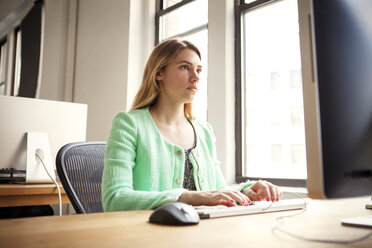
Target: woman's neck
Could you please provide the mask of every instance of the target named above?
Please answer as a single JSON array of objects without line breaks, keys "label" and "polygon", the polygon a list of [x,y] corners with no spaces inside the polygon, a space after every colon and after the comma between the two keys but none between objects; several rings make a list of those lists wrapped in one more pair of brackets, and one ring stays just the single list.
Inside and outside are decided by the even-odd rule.
[{"label": "woman's neck", "polygon": [[150,109],[150,113],[154,119],[159,122],[166,124],[175,125],[179,125],[185,123],[186,119],[184,112],[184,105],[182,104],[169,104],[159,101]]}]

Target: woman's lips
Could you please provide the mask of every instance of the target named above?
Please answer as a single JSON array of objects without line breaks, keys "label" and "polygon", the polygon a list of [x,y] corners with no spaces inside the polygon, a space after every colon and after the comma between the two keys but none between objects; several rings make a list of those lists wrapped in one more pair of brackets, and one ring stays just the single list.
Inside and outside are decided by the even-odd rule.
[{"label": "woman's lips", "polygon": [[198,90],[199,89],[195,86],[193,86],[186,89],[188,89],[194,91],[192,92],[197,92]]}]

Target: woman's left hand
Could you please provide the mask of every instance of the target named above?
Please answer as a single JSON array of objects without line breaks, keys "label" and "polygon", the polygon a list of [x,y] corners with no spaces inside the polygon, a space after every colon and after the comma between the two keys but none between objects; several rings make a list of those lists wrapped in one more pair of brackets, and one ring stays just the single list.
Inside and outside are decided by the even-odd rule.
[{"label": "woman's left hand", "polygon": [[279,188],[275,185],[269,182],[261,180],[259,180],[254,184],[250,187],[243,189],[242,192],[244,194],[251,200],[256,201],[265,200],[275,202],[273,201],[278,201],[282,197],[282,193]]}]

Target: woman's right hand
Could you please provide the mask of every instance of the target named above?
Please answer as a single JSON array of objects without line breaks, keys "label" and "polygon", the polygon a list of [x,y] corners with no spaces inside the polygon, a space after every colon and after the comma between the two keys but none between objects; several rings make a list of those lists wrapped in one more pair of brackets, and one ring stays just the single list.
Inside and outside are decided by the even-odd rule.
[{"label": "woman's right hand", "polygon": [[188,191],[182,194],[178,201],[181,202],[186,203],[190,205],[197,206],[203,205],[207,206],[224,205],[229,207],[236,206],[236,202],[242,205],[247,206],[251,204],[251,200],[247,196],[240,192],[232,190],[213,190],[211,191]]}]

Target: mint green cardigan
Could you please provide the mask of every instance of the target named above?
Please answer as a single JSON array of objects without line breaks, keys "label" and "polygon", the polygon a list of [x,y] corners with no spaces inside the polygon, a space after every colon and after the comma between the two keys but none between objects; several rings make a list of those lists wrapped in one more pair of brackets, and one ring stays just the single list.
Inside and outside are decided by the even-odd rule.
[{"label": "mint green cardigan", "polygon": [[[123,112],[118,113],[113,120],[112,127],[107,143],[102,183],[102,200],[104,211],[114,211],[144,209],[152,209],[170,202],[176,201],[187,190],[182,188],[183,184],[185,157],[184,149],[169,142],[161,134],[151,116],[148,108],[138,109],[127,113]],[[189,158],[193,166],[195,186],[197,190],[207,190],[222,189],[227,187],[220,170],[219,163],[216,157],[215,140],[212,129],[208,123],[203,123],[193,119],[189,119],[196,133],[196,145]],[[249,183],[242,183],[237,190],[250,186]]]}]

